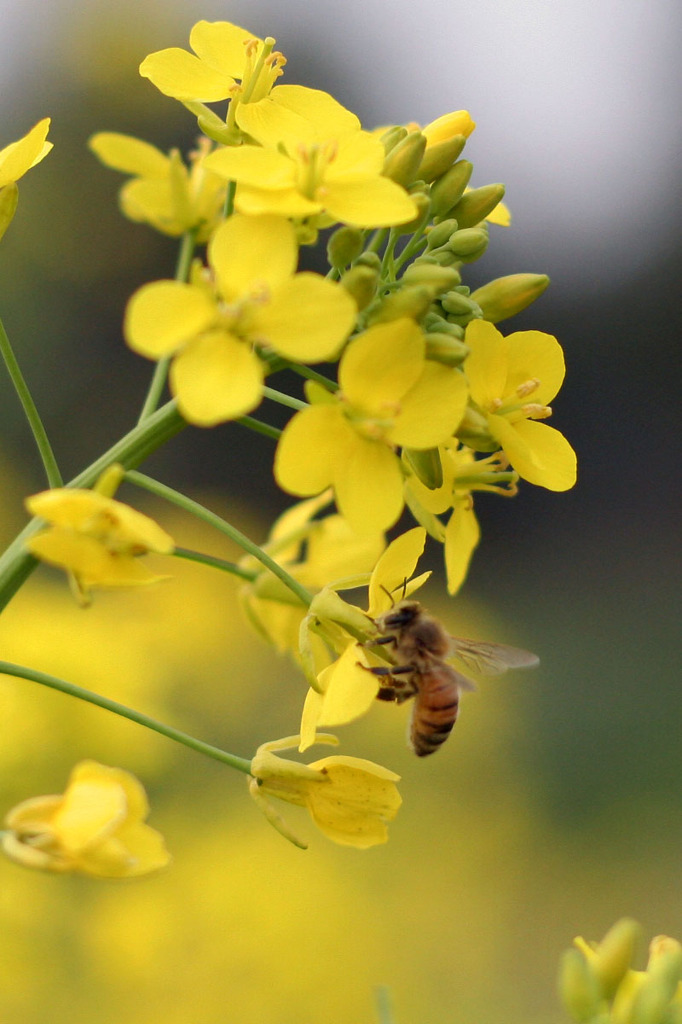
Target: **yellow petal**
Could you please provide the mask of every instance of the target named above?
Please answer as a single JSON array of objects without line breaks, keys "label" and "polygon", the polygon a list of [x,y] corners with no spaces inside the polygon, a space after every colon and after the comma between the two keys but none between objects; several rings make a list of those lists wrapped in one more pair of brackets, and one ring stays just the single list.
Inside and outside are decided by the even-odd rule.
[{"label": "yellow petal", "polygon": [[452,138],[457,135],[462,135],[468,138],[476,126],[467,110],[459,110],[442,115],[422,128],[421,133],[427,138],[427,146],[434,145]]},{"label": "yellow petal", "polygon": [[334,483],[338,508],[355,532],[361,535],[382,532],[390,528],[400,516],[403,506],[403,479],[398,456],[387,446],[355,435],[353,442],[345,454],[345,458],[338,459],[335,464]]},{"label": "yellow petal", "polygon": [[489,427],[492,434],[500,443],[513,467],[522,478],[534,484],[556,491],[563,491],[571,488],[576,483],[576,455],[569,443],[559,431],[543,423],[525,419],[512,424],[505,417],[489,416]]},{"label": "yellow petal", "polygon": [[25,504],[30,512],[53,524],[71,529],[101,533],[105,528],[116,540],[119,547],[127,546],[167,553],[172,552],[174,545],[173,540],[154,520],[125,504],[96,491],[67,488],[56,488],[27,498]]},{"label": "yellow petal", "polygon": [[208,248],[209,261],[216,272],[219,288],[224,298],[230,302],[247,296],[250,292],[255,291],[259,302],[264,288],[269,293],[289,279],[295,272],[298,253],[295,232],[292,224],[286,218],[269,215],[250,217],[236,213],[221,224],[213,236]]},{"label": "yellow petal", "polygon": [[32,167],[42,160],[52,148],[52,143],[45,142],[51,121],[51,118],[44,118],[39,122],[21,139],[6,146],[0,152],[0,189],[9,183],[18,180]]},{"label": "yellow petal", "polygon": [[345,108],[327,92],[298,85],[283,85],[274,87],[270,95],[273,101],[279,105],[288,109],[311,122],[315,127],[321,139],[340,138],[345,135],[354,133],[360,129],[361,125],[357,116]]},{"label": "yellow petal", "polygon": [[473,508],[473,504],[457,504],[454,509],[446,528],[444,552],[448,592],[453,595],[457,592],[465,580],[473,553],[480,539],[480,529]]},{"label": "yellow petal", "polygon": [[366,668],[366,656],[362,648],[354,643],[347,647],[338,660],[320,673],[319,680],[323,693],[317,721],[318,726],[331,726],[345,724],[365,714],[374,703],[379,685],[378,678]]},{"label": "yellow petal", "polygon": [[316,274],[306,272],[297,274],[280,287],[272,296],[272,301],[255,310],[253,325],[254,335],[286,358],[308,363],[331,359],[335,356],[354,326],[357,311],[353,300],[345,289]]},{"label": "yellow petal", "polygon": [[418,209],[414,201],[402,187],[389,179],[378,176],[327,180],[317,189],[315,198],[321,202],[328,213],[338,221],[368,228],[397,225],[409,222],[417,216]]},{"label": "yellow petal", "polygon": [[345,461],[354,440],[354,433],[345,421],[338,404],[329,405],[325,404],[309,407],[295,414],[286,426],[277,446],[274,463],[274,475],[279,486],[291,493],[303,496],[319,493],[332,484],[337,461]]},{"label": "yellow petal", "polygon": [[74,574],[87,590],[92,587],[123,587],[145,585],[159,581],[164,578],[150,572],[139,559],[129,554],[119,554],[109,551],[103,544],[92,537],[59,527],[53,527],[28,539],[26,546],[36,557]]},{"label": "yellow petal", "polygon": [[503,396],[506,390],[508,341],[492,324],[482,320],[473,320],[466,328],[465,341],[471,350],[464,364],[464,369],[469,385],[471,396],[482,408],[489,409],[495,401]]},{"label": "yellow petal", "polygon": [[392,441],[398,445],[421,449],[433,448],[451,437],[461,422],[467,405],[468,391],[466,379],[460,371],[427,360],[420,377],[401,400],[399,413],[389,435]]},{"label": "yellow petal", "polygon": [[185,347],[173,361],[170,374],[171,387],[178,400],[180,411],[188,421],[200,426],[209,426],[244,415],[259,404],[262,392],[263,370],[261,362],[248,346],[225,331],[215,330],[203,335]]},{"label": "yellow petal", "polygon": [[425,345],[423,333],[412,319],[402,318],[385,324],[376,325],[354,339],[345,352],[339,367],[339,381],[342,392],[351,405],[364,411],[386,416],[395,415],[402,398],[417,381],[423,369]]},{"label": "yellow petal", "polygon": [[164,178],[169,174],[170,159],[156,147],[145,141],[124,134],[112,132],[100,132],[92,136],[88,142],[89,147],[105,165],[121,172],[143,177]]},{"label": "yellow petal", "polygon": [[329,783],[309,786],[307,804],[311,816],[320,830],[335,842],[362,849],[386,842],[388,836],[386,823],[394,818],[402,802],[395,783],[398,777],[384,769],[380,772],[380,767],[362,759],[338,756],[315,762],[315,767],[324,772]]},{"label": "yellow petal", "polygon": [[563,351],[558,341],[551,335],[538,331],[531,330],[514,333],[506,337],[508,357],[508,372],[506,394],[511,395],[516,388],[533,378],[540,382],[536,390],[527,396],[527,401],[548,404],[555,396],[563,383],[565,372]]},{"label": "yellow petal", "polygon": [[[368,613],[373,619],[391,606],[392,599],[389,595],[395,594],[413,575],[418,561],[423,552],[426,539],[426,531],[421,527],[416,527],[400,535],[391,542],[377,563],[370,580]],[[398,592],[394,600],[400,600],[403,595]]]},{"label": "yellow petal", "polygon": [[[253,145],[245,145],[240,147],[224,147],[208,155],[203,162],[204,167],[229,180],[263,189],[285,189],[294,187],[296,167],[293,161],[287,156],[275,150],[266,150]],[[246,105],[246,110],[252,105]]]},{"label": "yellow petal", "polygon": [[201,287],[176,281],[158,281],[142,286],[131,298],[126,309],[124,324],[124,333],[127,343],[135,351],[154,360],[169,354],[207,328],[216,317],[216,307],[211,297]]},{"label": "yellow petal", "polygon": [[245,43],[254,38],[262,45],[262,41],[252,33],[236,25],[226,21],[210,22],[203,20],[195,24],[191,30],[189,39],[190,45],[198,57],[217,72],[238,79],[243,78],[246,62]]},{"label": "yellow petal", "polygon": [[235,207],[240,213],[252,216],[267,214],[273,214],[286,217],[301,218],[312,216],[321,212],[323,208],[322,203],[310,200],[305,197],[293,187],[289,187],[277,190],[268,187],[258,188],[248,185],[238,185],[235,197]]},{"label": "yellow petal", "polygon": [[273,150],[282,144],[292,158],[296,155],[300,146],[311,146],[319,139],[315,127],[311,122],[294,111],[274,102],[273,98],[269,96],[254,103],[240,104],[237,110],[236,119],[240,128],[262,146]]},{"label": "yellow petal", "polygon": [[181,100],[197,100],[208,103],[226,99],[229,95],[234,83],[233,77],[215,70],[195,56],[180,48],[168,48],[148,55],[140,66],[139,72],[141,76],[149,79],[164,95]]}]

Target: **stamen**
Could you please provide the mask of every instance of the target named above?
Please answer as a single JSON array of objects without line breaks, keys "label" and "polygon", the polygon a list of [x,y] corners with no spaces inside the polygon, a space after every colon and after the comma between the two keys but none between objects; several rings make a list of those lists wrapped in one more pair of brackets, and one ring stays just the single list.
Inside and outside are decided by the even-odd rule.
[{"label": "stamen", "polygon": [[521,407],[521,411],[526,418],[539,419],[544,419],[549,417],[552,415],[552,411],[551,407],[542,405],[538,403],[529,403]]},{"label": "stamen", "polygon": [[519,398],[523,398],[533,393],[540,386],[540,380],[536,378],[530,378],[516,388],[516,393]]}]

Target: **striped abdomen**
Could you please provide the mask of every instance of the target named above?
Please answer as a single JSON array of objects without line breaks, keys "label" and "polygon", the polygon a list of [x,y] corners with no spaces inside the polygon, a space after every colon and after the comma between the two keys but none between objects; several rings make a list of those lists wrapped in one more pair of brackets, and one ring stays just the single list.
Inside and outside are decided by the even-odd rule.
[{"label": "striped abdomen", "polygon": [[423,671],[415,673],[412,680],[418,685],[410,724],[409,737],[411,747],[418,756],[425,756],[437,750],[447,738],[456,721],[459,707],[459,689],[457,673],[445,663],[438,662]]}]

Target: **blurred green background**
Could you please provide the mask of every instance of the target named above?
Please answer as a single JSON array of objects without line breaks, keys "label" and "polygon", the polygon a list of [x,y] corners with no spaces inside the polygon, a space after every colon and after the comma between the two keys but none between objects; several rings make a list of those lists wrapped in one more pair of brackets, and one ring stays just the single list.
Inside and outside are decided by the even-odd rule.
[{"label": "blurred green background", "polygon": [[[159,877],[121,884],[40,875],[0,862],[0,1020],[9,1024],[136,1024],[156,1020],[191,1024],[375,1021],[374,988],[390,986],[398,1022],[539,1024],[564,1019],[555,996],[556,960],[576,932],[596,939],[623,913],[639,918],[646,933],[682,935],[680,776],[679,519],[676,446],[679,442],[679,213],[672,201],[680,176],[671,140],[680,137],[673,41],[681,18],[668,4],[555,3],[403,4],[238,3],[107,4],[103,2],[3,3],[0,65],[4,99],[0,146],[20,136],[43,115],[53,116],[54,153],[20,183],[20,210],[0,249],[0,311],[68,478],[133,425],[152,369],[121,344],[121,317],[127,297],[141,282],[173,274],[175,244],[121,218],[115,204],[122,178],[98,165],[85,146],[94,130],[121,130],[167,147],[190,148],[196,127],[188,114],[137,76],[144,55],[169,44],[183,46],[195,20],[228,18],[276,39],[289,59],[286,80],[329,89],[367,124],[428,119],[466,105],[480,124],[467,147],[480,183],[506,180],[514,226],[493,233],[489,254],[471,270],[470,283],[521,270],[550,272],[551,291],[508,328],[536,327],[560,337],[569,370],[553,418],[580,453],[580,484],[563,496],[524,486],[515,502],[477,501],[484,537],[462,596],[445,606],[438,580],[424,597],[456,632],[514,642],[541,654],[540,670],[487,684],[467,699],[453,739],[435,758],[419,763],[403,745],[405,709],[381,706],[343,733],[343,752],[372,758],[401,773],[404,802],[387,846],[361,853],[332,846],[295,809],[284,813],[311,844],[306,854],[288,845],[260,816],[240,777],[133,725],[20,680],[0,679],[2,809],[32,795],[61,791],[73,762],[87,756],[134,771],[151,793],[153,825],[165,833],[175,863]],[[143,593],[99,595],[87,613],[75,607],[59,574],[37,571],[0,620],[1,657],[43,669],[130,704],[245,757],[263,740],[294,731],[305,687],[292,667],[248,634],[238,612],[235,584],[206,568],[173,562],[173,581]],[[268,444],[228,424],[211,431],[187,429],[148,464],[149,471],[212,506],[257,539],[265,538],[270,518],[289,503],[270,480]],[[28,432],[4,372],[0,376],[0,532],[8,541],[23,524],[22,497],[45,486]],[[165,508],[144,504],[182,544],[233,557],[235,553]]]}]

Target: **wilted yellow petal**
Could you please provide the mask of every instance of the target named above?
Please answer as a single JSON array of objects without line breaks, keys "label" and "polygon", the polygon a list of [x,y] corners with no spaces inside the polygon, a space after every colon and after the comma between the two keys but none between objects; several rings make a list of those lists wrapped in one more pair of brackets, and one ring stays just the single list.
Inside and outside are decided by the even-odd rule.
[{"label": "wilted yellow petal", "polygon": [[339,755],[316,762],[311,766],[325,773],[328,783],[309,787],[306,802],[312,818],[320,830],[335,842],[363,849],[388,841],[387,822],[394,818],[402,802],[395,783],[400,777],[369,761]]}]

